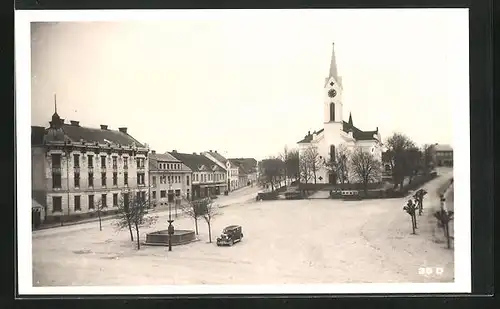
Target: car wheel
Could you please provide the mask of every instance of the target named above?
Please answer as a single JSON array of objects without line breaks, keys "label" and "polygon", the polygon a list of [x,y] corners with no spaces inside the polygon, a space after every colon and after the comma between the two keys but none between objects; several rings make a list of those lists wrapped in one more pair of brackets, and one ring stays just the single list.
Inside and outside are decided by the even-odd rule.
[{"label": "car wheel", "polygon": [[231,246],[235,245],[234,244],[234,240],[231,240],[230,245]]}]

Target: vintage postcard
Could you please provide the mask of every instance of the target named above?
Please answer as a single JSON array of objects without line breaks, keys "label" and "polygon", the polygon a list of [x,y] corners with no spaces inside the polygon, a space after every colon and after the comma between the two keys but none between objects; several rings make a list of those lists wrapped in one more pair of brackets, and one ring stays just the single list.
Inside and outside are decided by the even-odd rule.
[{"label": "vintage postcard", "polygon": [[468,12],[464,9],[326,10],[183,10],[161,11],[22,11],[16,13],[16,111],[18,171],[17,222],[19,294],[119,294],[422,293],[471,292],[470,250]]}]

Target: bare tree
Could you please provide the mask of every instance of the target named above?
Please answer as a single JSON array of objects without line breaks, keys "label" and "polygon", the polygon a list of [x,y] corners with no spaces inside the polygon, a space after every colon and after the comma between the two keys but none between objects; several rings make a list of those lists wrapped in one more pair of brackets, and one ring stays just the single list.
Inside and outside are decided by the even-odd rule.
[{"label": "bare tree", "polygon": [[183,198],[184,202],[185,202],[181,207],[182,212],[186,215],[194,220],[195,225],[195,229],[196,235],[199,235],[198,225],[198,221],[200,217],[202,217],[203,213],[202,209],[200,207],[201,204],[197,201],[191,201],[186,198]]},{"label": "bare tree", "polygon": [[297,180],[299,177],[299,151],[296,149],[290,149],[288,153],[287,159],[285,162],[285,167],[287,171],[288,176],[294,180]]},{"label": "bare tree", "polygon": [[283,171],[284,173],[285,185],[287,185],[288,175],[287,160],[288,162],[289,152],[288,148],[285,144],[284,148],[283,153],[280,154],[279,157],[284,163],[285,165]]},{"label": "bare tree", "polygon": [[306,185],[312,179],[313,175],[311,170],[310,165],[306,156],[304,152],[299,158],[299,169],[300,173],[299,174],[301,183],[303,181]]},{"label": "bare tree", "polygon": [[365,151],[360,147],[356,147],[351,157],[350,164],[352,173],[355,178],[363,183],[364,191],[365,195],[367,195],[368,189],[368,183],[372,182],[377,180],[380,175],[381,169],[381,163],[370,153]]},{"label": "bare tree", "polygon": [[134,238],[132,230],[133,220],[133,215],[131,207],[131,203],[130,192],[124,192],[122,191],[118,205],[118,215],[115,224],[118,230],[127,228],[129,229],[131,241],[134,241]]},{"label": "bare tree", "polygon": [[202,214],[202,216],[206,222],[208,227],[209,237],[209,242],[212,243],[211,225],[212,221],[215,217],[220,215],[221,213],[219,210],[219,206],[214,203],[212,199],[208,198],[206,198],[201,200],[195,201],[200,205],[196,206],[199,207]]},{"label": "bare tree", "polygon": [[338,181],[339,181],[343,184],[348,182],[349,176],[349,159],[351,154],[347,147],[343,144],[342,144],[335,148],[335,155],[330,157],[328,160],[325,160],[325,167],[329,172],[333,172],[336,176]]},{"label": "bare tree", "polygon": [[302,155],[303,157],[304,162],[304,167],[306,167],[306,171],[309,171],[313,180],[316,185],[317,181],[317,174],[320,169],[323,165],[323,160],[320,155],[318,149],[319,148],[315,145],[311,144],[305,149],[304,150]]},{"label": "bare tree", "polygon": [[116,224],[119,229],[128,228],[131,236],[131,240],[133,241],[133,237],[132,228],[136,233],[137,249],[140,250],[140,228],[149,226],[155,224],[159,218],[156,216],[146,216],[147,212],[148,202],[147,198],[143,197],[140,193],[136,195],[134,195],[127,200],[123,200],[123,206],[119,206],[122,212],[118,219]]}]

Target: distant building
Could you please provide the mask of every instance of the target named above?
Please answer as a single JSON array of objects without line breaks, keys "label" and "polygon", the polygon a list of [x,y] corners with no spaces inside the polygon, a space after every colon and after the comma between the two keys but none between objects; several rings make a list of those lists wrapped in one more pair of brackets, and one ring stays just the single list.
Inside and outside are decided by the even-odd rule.
[{"label": "distant building", "polygon": [[77,120],[66,125],[55,110],[49,128],[32,126],[32,197],[43,209],[43,221],[58,221],[93,215],[100,204],[103,212],[117,210],[120,199],[128,201],[130,194],[136,194],[145,198],[148,191],[148,150],[147,145],[141,143],[129,135],[125,127],[114,130],[109,129],[107,125],[103,125],[99,128],[82,127]]},{"label": "distant building", "polygon": [[244,180],[244,175],[242,174],[240,178],[240,167],[237,163],[233,161],[227,160],[226,164],[226,168],[228,176],[228,179],[229,191],[233,191],[241,187],[242,187],[240,180]]},{"label": "distant building", "polygon": [[206,157],[215,163],[226,172],[226,182],[227,182],[225,190],[229,191],[231,186],[230,185],[230,172],[231,171],[227,170],[227,166],[228,159],[226,158],[222,155],[216,150],[212,151],[213,150],[210,150],[206,152],[201,152],[200,154]]},{"label": "distant building", "polygon": [[193,200],[214,195],[220,195],[227,189],[226,178],[226,170],[225,170],[208,158],[206,156],[194,153],[190,154],[184,153],[180,153],[175,150],[169,153],[171,155],[187,166],[192,172],[192,183],[191,181],[192,192],[191,196]]},{"label": "distant building", "polygon": [[453,166],[453,149],[450,145],[444,144],[435,144],[433,147],[437,164],[439,166]]},{"label": "distant building", "polygon": [[239,187],[247,186],[249,184],[256,184],[257,180],[258,171],[257,160],[253,158],[230,158],[229,160],[234,166],[238,166],[238,179]]},{"label": "distant building", "polygon": [[160,154],[153,150],[149,156],[149,171],[151,188],[150,191],[150,197],[153,207],[167,205],[167,203],[180,202],[183,198],[191,200],[192,170],[178,159],[168,153]]},{"label": "distant building", "polygon": [[[337,67],[334,48],[333,48],[330,66],[329,76],[325,79],[323,91],[323,106],[324,120],[323,127],[316,131],[307,133],[302,140],[298,141],[299,155],[303,155],[305,149],[311,146],[317,147],[321,160],[327,160],[335,157],[335,148],[342,144],[351,150],[355,148],[359,148],[374,155],[377,160],[381,161],[382,151],[382,139],[377,127],[377,130],[365,131],[361,130],[354,125],[351,113],[347,122],[343,119],[343,85],[342,80],[337,71]],[[329,171],[323,166],[317,173],[318,177],[316,183],[336,183],[338,177],[333,171]]]}]

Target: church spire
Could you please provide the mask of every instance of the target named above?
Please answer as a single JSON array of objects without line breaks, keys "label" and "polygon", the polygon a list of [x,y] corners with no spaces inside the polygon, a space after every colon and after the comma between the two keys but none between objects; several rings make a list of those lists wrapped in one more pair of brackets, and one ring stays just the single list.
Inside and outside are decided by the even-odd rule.
[{"label": "church spire", "polygon": [[329,73],[329,77],[333,77],[336,81],[339,81],[338,75],[337,66],[336,60],[335,53],[334,43],[332,43],[332,52],[330,68]]},{"label": "church spire", "polygon": [[57,107],[56,94],[54,94],[54,113],[52,116],[52,121],[49,122],[51,127],[56,128],[58,128],[62,126],[62,121],[60,117],[57,113]]},{"label": "church spire", "polygon": [[353,126],[352,115],[350,111],[349,116],[348,124],[352,126]]}]

